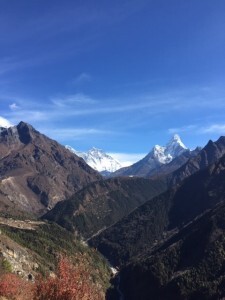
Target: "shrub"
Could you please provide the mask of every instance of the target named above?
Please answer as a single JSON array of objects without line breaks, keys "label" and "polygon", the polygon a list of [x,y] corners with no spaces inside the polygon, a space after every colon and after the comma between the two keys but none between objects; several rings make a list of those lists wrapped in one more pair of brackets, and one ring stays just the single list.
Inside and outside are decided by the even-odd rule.
[{"label": "shrub", "polygon": [[12,272],[12,267],[9,261],[5,258],[4,258],[1,263],[1,271],[4,273],[8,273]]},{"label": "shrub", "polygon": [[33,291],[31,290],[33,289],[32,284],[22,279],[16,275],[11,273],[3,274],[0,278],[0,296],[6,297],[7,298],[11,300],[31,300],[32,298]]},{"label": "shrub", "polygon": [[28,282],[16,275],[11,273],[4,274],[0,276],[0,297],[6,297],[6,299],[15,300],[91,300],[104,300],[104,294],[99,286],[95,285],[94,284],[87,266],[86,256],[79,255],[77,258],[77,264],[75,267],[68,258],[61,256],[60,255],[55,275],[50,275],[46,278],[40,275],[36,277],[35,283]]},{"label": "shrub", "polygon": [[59,260],[58,265],[55,276],[49,276],[48,278],[38,277],[35,283],[34,294],[34,300],[84,300],[99,300],[104,298],[97,287],[92,283],[88,270],[84,266],[81,261],[76,267],[70,262],[68,258],[61,256]]}]

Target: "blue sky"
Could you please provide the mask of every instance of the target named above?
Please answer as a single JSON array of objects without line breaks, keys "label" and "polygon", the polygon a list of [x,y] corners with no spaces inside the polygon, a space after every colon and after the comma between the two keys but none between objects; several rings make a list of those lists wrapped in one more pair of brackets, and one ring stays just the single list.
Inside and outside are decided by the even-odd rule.
[{"label": "blue sky", "polygon": [[155,143],[164,145],[173,133],[178,133],[187,146],[193,148],[198,145],[202,146],[210,139],[214,140],[225,133],[225,5],[224,0],[136,0],[94,1],[24,0],[16,1],[0,0],[0,123],[6,120],[12,124],[16,124],[22,120],[31,124],[40,131],[64,144],[68,144],[78,150],[85,151],[94,146],[101,148],[107,152],[120,154],[123,159],[134,159],[149,151]]}]

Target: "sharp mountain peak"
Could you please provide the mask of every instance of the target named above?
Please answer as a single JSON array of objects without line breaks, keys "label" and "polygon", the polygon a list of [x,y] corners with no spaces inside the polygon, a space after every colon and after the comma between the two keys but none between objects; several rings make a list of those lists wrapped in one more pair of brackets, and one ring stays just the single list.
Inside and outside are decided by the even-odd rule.
[{"label": "sharp mountain peak", "polygon": [[66,145],[65,147],[80,157],[84,159],[86,163],[94,169],[105,174],[105,172],[114,172],[122,167],[122,166],[119,161],[118,161],[106,153],[101,149],[94,147],[93,147],[86,152],[81,152],[74,149],[70,146]]}]

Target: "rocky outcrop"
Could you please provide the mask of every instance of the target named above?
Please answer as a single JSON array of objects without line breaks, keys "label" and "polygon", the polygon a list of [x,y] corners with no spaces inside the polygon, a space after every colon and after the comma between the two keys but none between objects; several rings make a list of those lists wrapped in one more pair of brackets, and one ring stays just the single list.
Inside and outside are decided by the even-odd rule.
[{"label": "rocky outcrop", "polygon": [[7,236],[1,231],[0,232],[0,262],[1,266],[0,268],[4,271],[10,271],[21,276],[22,277],[26,279],[33,280],[35,277],[39,269],[39,265],[36,261],[36,259],[34,253],[23,247],[11,239]]}]

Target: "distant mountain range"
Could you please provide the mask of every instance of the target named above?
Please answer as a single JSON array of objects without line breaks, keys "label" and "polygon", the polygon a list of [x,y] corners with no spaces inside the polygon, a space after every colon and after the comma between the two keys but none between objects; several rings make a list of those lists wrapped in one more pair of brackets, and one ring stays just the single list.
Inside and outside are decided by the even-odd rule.
[{"label": "distant mountain range", "polygon": [[[172,299],[178,300],[221,299],[225,297],[225,185],[225,137],[221,137],[215,142],[210,140],[203,149],[198,148],[192,151],[185,146],[177,134],[164,146],[155,145],[148,155],[134,165],[113,172],[112,177],[102,177],[93,167],[100,169],[104,166],[104,172],[108,168],[112,171],[119,166],[101,150],[94,148],[85,154],[66,148],[37,131],[31,125],[21,122],[16,126],[6,128],[0,127],[0,214],[7,224],[9,216],[22,217],[32,216],[55,222],[73,233],[72,237],[80,238],[103,254],[114,266],[118,266],[119,272],[115,279],[115,289],[109,290],[106,300],[120,299],[118,292],[122,293],[125,300]],[[51,247],[55,248],[50,234],[49,241]],[[21,236],[26,237],[27,233],[20,232]],[[32,242],[32,234],[27,238]],[[53,251],[47,246],[48,251]],[[63,234],[67,234],[66,229]]]},{"label": "distant mountain range", "polygon": [[[122,167],[122,164],[117,160],[100,149],[93,147],[89,151],[85,152],[81,152],[74,149],[68,145],[64,146],[73,153],[80,157],[84,159],[86,163],[94,169],[98,171],[102,174],[110,177],[125,176],[129,176],[148,177],[154,175],[165,174],[167,171],[170,172],[180,166],[187,161],[187,159],[196,154],[196,151],[192,151],[185,146],[177,133],[169,141],[166,146],[155,145],[152,149],[144,158],[130,166],[126,167]],[[170,164],[171,165],[164,170],[163,166]],[[171,164],[174,160],[179,157],[179,158],[175,163]]]},{"label": "distant mountain range", "polygon": [[225,170],[225,137],[221,137],[215,142],[210,141],[195,157],[189,159],[187,163],[170,175],[172,188],[145,203],[115,224],[97,235],[90,240],[90,244],[102,252],[113,264],[122,266],[120,277],[121,286],[125,299],[134,300],[138,298],[143,300],[152,299],[222,299],[225,294],[225,254],[220,254],[225,248],[224,234],[225,230],[225,186],[224,182]]},{"label": "distant mountain range", "polygon": [[[165,191],[170,187],[178,183],[182,180],[201,169],[205,167],[221,156],[225,150],[225,145],[221,144],[220,141],[216,142],[214,147],[215,151],[213,153],[210,144],[201,151],[199,149],[195,151],[186,150],[185,146],[182,145],[176,135],[170,142],[168,148],[174,150],[169,153],[182,153],[169,163],[161,166],[158,168],[164,167],[159,176],[154,175],[148,178],[144,178],[124,176],[106,179],[91,184],[67,200],[59,203],[48,213],[44,217],[68,228],[74,231],[78,230],[86,239],[99,233],[99,238],[104,237],[104,234],[107,234],[107,226],[112,229],[116,226],[117,222],[121,220],[137,207]],[[113,233],[111,237],[117,237]]]},{"label": "distant mountain range", "polygon": [[[223,172],[223,164],[225,160],[225,137],[221,137],[215,142],[210,141],[196,156],[190,159],[181,167],[167,176],[166,177],[169,189],[165,192],[134,210],[131,214],[101,233],[93,239],[92,243],[100,248],[103,253],[112,253],[110,259],[114,260],[116,264],[120,264],[141,252],[141,249],[152,247],[155,239],[161,240],[168,229],[173,230],[178,227],[189,222],[198,215],[202,213],[207,209],[212,207],[215,203],[220,201],[219,192],[223,193],[222,187],[223,183],[218,180]],[[207,190],[207,186],[212,180],[216,184],[221,184],[215,198],[213,192],[208,194]]]},{"label": "distant mountain range", "polygon": [[[112,176],[130,176],[147,177],[155,175],[163,174],[167,173],[167,168],[170,172],[172,171],[180,166],[187,161],[187,159],[196,154],[196,151],[193,152],[184,145],[179,135],[175,134],[165,146],[155,145],[152,149],[144,158],[139,161],[128,167],[122,168],[113,173]],[[177,161],[174,163],[173,163],[175,159]],[[178,161],[176,159],[179,157]]]},{"label": "distant mountain range", "polygon": [[120,162],[104,152],[103,150],[94,147],[89,150],[90,151],[85,152],[81,152],[74,149],[71,146],[67,145],[65,147],[73,153],[80,157],[84,159],[86,163],[90,166],[95,170],[103,174],[103,175],[107,175],[110,173],[114,172],[122,167],[121,163]]}]

